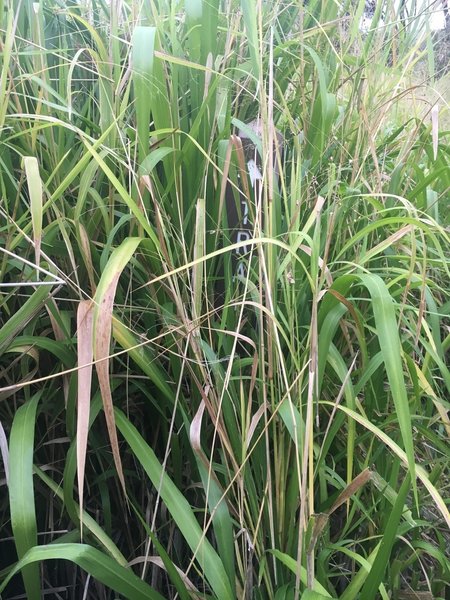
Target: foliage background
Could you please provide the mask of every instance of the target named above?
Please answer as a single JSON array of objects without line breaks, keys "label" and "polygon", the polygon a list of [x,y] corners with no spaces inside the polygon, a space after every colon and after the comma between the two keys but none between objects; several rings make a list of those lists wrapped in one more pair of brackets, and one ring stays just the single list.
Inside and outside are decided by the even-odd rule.
[{"label": "foliage background", "polygon": [[[422,20],[390,0],[374,2],[371,29],[363,34],[358,27],[366,2],[207,1],[93,2],[12,0],[1,2],[0,156],[1,214],[0,444],[4,474],[0,482],[1,554],[0,588],[4,598],[53,596],[59,598],[303,598],[408,598],[417,591],[432,599],[448,595],[448,455],[450,375],[446,361],[449,345],[448,193],[450,184],[447,98],[441,95],[439,112],[433,107],[440,84],[433,37]],[[245,248],[234,243],[223,201],[227,185],[249,205],[254,239],[246,256],[248,276],[235,278],[232,254]],[[261,158],[262,183],[253,187],[247,175],[239,129],[253,138]],[[259,139],[244,125],[259,118]]]}]

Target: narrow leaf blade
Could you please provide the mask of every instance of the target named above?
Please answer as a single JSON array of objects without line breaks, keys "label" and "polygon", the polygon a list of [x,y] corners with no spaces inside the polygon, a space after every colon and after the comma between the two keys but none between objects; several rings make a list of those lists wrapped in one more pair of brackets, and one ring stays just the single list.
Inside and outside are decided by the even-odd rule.
[{"label": "narrow leaf blade", "polygon": [[[36,157],[24,157],[24,165],[27,181],[30,200],[30,208],[32,220],[33,234],[35,249],[35,261],[37,266],[39,266],[42,235],[43,198],[43,191],[41,178],[40,176],[38,163]],[[39,278],[39,271],[36,276]]]}]

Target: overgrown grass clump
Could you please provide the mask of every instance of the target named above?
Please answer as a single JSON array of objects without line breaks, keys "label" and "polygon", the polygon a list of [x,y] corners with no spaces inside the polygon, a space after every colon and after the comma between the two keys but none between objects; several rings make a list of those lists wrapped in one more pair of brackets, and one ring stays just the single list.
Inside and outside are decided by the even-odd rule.
[{"label": "overgrown grass clump", "polygon": [[[433,40],[425,21],[389,0],[377,2],[369,32],[358,30],[365,2],[257,0],[115,1],[3,0],[1,8],[0,151],[1,216],[0,351],[1,547],[0,589],[4,597],[171,599],[304,599],[447,598],[449,593],[449,371],[446,360],[450,343],[448,194],[450,187],[450,134],[441,128],[446,99],[415,113],[407,99],[415,65],[425,61],[433,71]],[[245,231],[240,238],[230,218],[230,199]],[[252,174],[248,174],[248,142],[254,146]]]}]

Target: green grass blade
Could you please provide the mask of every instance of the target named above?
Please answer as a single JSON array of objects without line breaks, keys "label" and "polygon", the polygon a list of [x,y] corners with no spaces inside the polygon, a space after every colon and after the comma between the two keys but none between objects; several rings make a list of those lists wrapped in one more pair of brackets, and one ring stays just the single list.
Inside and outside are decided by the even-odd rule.
[{"label": "green grass blade", "polygon": [[168,103],[166,88],[166,77],[160,59],[155,57],[155,51],[159,49],[158,34],[156,27],[138,26],[134,29],[132,41],[132,64],[138,143],[138,157],[140,164],[148,154],[149,146],[149,134],[150,118],[153,117],[154,129],[159,129],[172,126],[172,120]]},{"label": "green grass blade", "polygon": [[234,583],[236,569],[233,542],[233,525],[226,501],[222,498],[223,492],[214,479],[210,477],[205,465],[198,459],[197,464],[201,476],[204,489],[208,491],[208,504],[210,511],[213,515],[212,519],[218,550],[232,587]]},{"label": "green grass blade", "polygon": [[365,600],[375,600],[378,589],[383,580],[384,573],[391,555],[392,548],[396,539],[399,524],[403,513],[405,501],[410,487],[411,481],[410,474],[407,474],[401,486],[385,529],[378,553],[361,591],[361,597]]},{"label": "green grass blade", "polygon": [[[297,560],[286,554],[278,550],[268,550],[272,554],[293,573],[297,575],[298,569],[298,565]],[[313,590],[310,590],[314,593],[317,593],[321,595],[320,597],[331,598],[331,596],[323,586],[319,582],[315,580],[313,584]],[[307,584],[307,573],[306,569],[302,566],[300,566],[300,570],[299,577],[301,582],[306,586]]]},{"label": "green grass blade", "polygon": [[[413,488],[416,495],[417,490],[415,479],[415,464],[411,418],[401,356],[402,356],[402,349],[397,321],[395,314],[395,304],[386,285],[379,275],[372,274],[366,275],[349,275],[341,277],[334,282],[333,288],[343,295],[347,295],[351,286],[359,280],[369,291],[372,301],[372,306],[377,332],[377,337],[384,363],[392,397],[399,423],[400,431],[413,481]],[[318,317],[326,324],[325,318],[339,303],[337,299],[329,294],[325,299]]]},{"label": "green grass blade", "polygon": [[[87,512],[83,512],[83,526],[103,547],[118,564],[125,566],[128,563],[115,544],[108,536],[99,524]],[[43,471],[35,466],[34,471],[36,474],[52,492],[65,506],[74,523],[78,524],[80,515],[79,506],[76,502],[71,499],[71,508],[68,507],[68,497],[61,488],[61,486],[52,479]],[[75,480],[76,462],[75,442],[69,449],[64,476],[68,475],[72,484],[72,488]],[[100,398],[98,398],[98,411],[100,408]],[[64,487],[67,487],[66,482],[64,477]]]},{"label": "green grass blade", "polygon": [[182,578],[174,564],[171,560],[169,556],[154,534],[148,532],[150,537],[162,560],[165,568],[169,577],[176,589],[180,597],[180,600],[190,600],[190,595]]},{"label": "green grass blade", "polygon": [[176,487],[169,477],[165,474],[153,451],[136,429],[126,418],[121,411],[115,410],[116,425],[126,440],[135,456],[142,466],[155,487],[159,492],[164,503],[193,552],[215,594],[222,600],[232,600],[233,596],[228,578],[220,558],[205,536],[199,524],[191,507],[184,496]]},{"label": "green grass blade", "polygon": [[310,590],[306,590],[301,596],[301,600],[323,600],[328,598],[331,596],[326,596],[315,591]]},{"label": "green grass blade", "polygon": [[171,581],[180,597],[180,600],[190,600],[191,597],[184,582],[180,573],[175,565],[172,561],[164,548],[143,518],[137,508],[133,504],[131,505],[137,517],[142,524],[162,560],[164,566]]},{"label": "green grass blade", "polygon": [[39,286],[36,290],[30,297],[10,318],[3,326],[0,330],[0,354],[10,345],[15,336],[17,336],[19,332],[23,330],[27,323],[33,319],[42,308],[45,300],[49,294],[48,286]]},{"label": "green grass blade", "polygon": [[6,350],[6,352],[11,352],[18,351],[18,348],[27,346],[44,350],[52,354],[61,361],[66,368],[72,367],[74,363],[74,355],[65,344],[45,337],[31,336],[17,336],[11,343]]},{"label": "green grass blade", "polygon": [[87,140],[84,140],[85,146],[113,185],[124,202],[128,207],[135,217],[137,221],[142,227],[149,237],[154,243],[156,247],[159,247],[157,238],[150,224],[147,220],[142,210],[132,198],[126,189],[102,157],[100,153],[96,152],[95,145],[91,145]]},{"label": "green grass blade", "polygon": [[[404,464],[409,466],[408,460],[405,452],[384,432],[366,418],[354,411],[340,404],[337,408],[353,418],[357,422],[373,433],[402,460]],[[450,513],[444,500],[436,488],[434,484],[430,481],[430,477],[423,467],[416,464],[414,471],[417,477],[422,483],[429,493],[443,517],[448,527],[450,528]],[[331,406],[335,405],[330,402],[324,402]]]},{"label": "green grass blade", "polygon": [[[121,594],[129,600],[165,600],[162,596],[141,580],[128,568],[123,567],[116,563],[113,559],[94,548],[83,544],[63,543],[31,548],[25,556],[16,564],[0,587],[0,594],[13,576],[20,571],[33,566],[38,573],[38,562],[49,560],[68,560],[76,564],[91,575],[95,579],[111,589]],[[40,598],[39,589],[35,588],[37,593],[27,598]]]},{"label": "green grass blade", "polygon": [[368,573],[376,558],[381,543],[378,543],[376,547],[366,559],[361,559],[360,556],[358,562],[363,563],[360,568],[347,587],[339,600],[355,600],[364,597],[359,596],[359,592],[365,581]]},{"label": "green grass blade", "polygon": [[[33,478],[33,467],[34,437],[37,405],[41,394],[36,394],[32,399],[18,409],[15,415],[10,435],[9,452],[9,465],[10,469],[9,482],[9,494],[12,530],[19,560],[23,558],[28,551],[37,544],[37,530]],[[38,565],[25,563],[22,573],[27,597],[31,600],[40,599],[40,581]]]},{"label": "green grass blade", "polygon": [[137,338],[117,317],[113,321],[113,336],[116,341],[122,348],[127,350],[130,357],[142,370],[151,380],[166,399],[173,403],[173,392],[167,380],[167,376],[161,368],[155,359],[155,354],[147,347],[142,345],[142,341]]},{"label": "green grass blade", "polygon": [[156,36],[156,28],[137,26],[133,32],[132,49],[133,78],[137,127],[138,147],[138,157],[141,164],[148,153],[150,117],[151,111],[152,98],[154,94],[153,85],[153,75],[154,55]]},{"label": "green grass blade", "polygon": [[3,128],[5,119],[7,112],[9,100],[9,93],[7,93],[8,82],[10,79],[10,63],[12,51],[15,39],[15,31],[16,25],[15,16],[15,11],[9,9],[7,12],[8,17],[5,29],[5,33],[1,64],[2,66],[0,78],[0,127]]},{"label": "green grass blade", "polygon": [[402,352],[397,321],[395,314],[394,302],[383,280],[376,274],[358,276],[360,280],[367,288],[372,298],[372,305],[380,348],[383,355],[384,363],[397,416],[403,443],[406,453],[408,464],[413,482],[413,487],[417,503],[418,503],[417,488],[415,480],[415,458],[411,418],[401,358]]},{"label": "green grass blade", "polygon": [[241,0],[241,6],[243,14],[251,61],[253,73],[252,73],[256,80],[259,81],[260,73],[259,47],[258,40],[257,6],[257,3],[252,0]]}]

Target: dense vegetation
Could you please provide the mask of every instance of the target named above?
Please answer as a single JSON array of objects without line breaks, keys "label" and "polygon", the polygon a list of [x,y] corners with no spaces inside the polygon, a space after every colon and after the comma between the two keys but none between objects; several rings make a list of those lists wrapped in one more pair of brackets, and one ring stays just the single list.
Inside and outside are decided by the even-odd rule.
[{"label": "dense vegetation", "polygon": [[[436,76],[433,42],[426,20],[394,0],[377,1],[369,31],[359,31],[365,1],[147,0],[2,0],[0,63],[0,325],[0,445],[4,475],[0,482],[0,588],[3,598],[182,599],[362,599],[449,598],[449,413],[450,373],[445,361],[450,342],[448,195],[450,187],[450,142],[441,124],[448,106],[413,105],[409,89],[428,89]],[[253,240],[237,242],[228,219],[226,196],[232,194],[239,212],[247,205]],[[261,179],[247,176],[243,137],[256,145]],[[417,81],[418,64],[427,74],[428,81]],[[238,270],[234,254],[245,260]],[[256,119],[258,134],[247,125]]]}]

